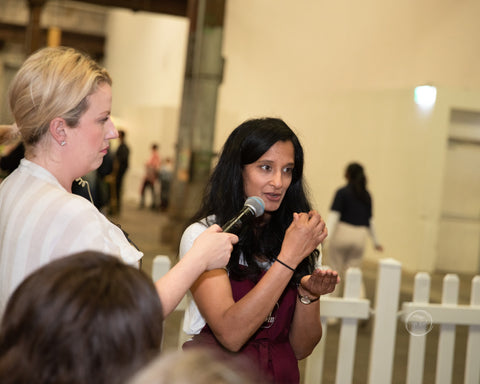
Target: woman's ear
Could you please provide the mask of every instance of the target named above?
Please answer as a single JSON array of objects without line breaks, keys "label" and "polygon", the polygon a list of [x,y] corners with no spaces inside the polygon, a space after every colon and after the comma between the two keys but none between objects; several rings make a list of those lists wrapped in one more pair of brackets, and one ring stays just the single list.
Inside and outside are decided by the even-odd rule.
[{"label": "woman's ear", "polygon": [[64,119],[59,117],[55,117],[50,123],[49,127],[49,131],[52,136],[57,143],[61,146],[64,146],[66,143],[66,133],[65,126],[66,128],[66,123]]}]

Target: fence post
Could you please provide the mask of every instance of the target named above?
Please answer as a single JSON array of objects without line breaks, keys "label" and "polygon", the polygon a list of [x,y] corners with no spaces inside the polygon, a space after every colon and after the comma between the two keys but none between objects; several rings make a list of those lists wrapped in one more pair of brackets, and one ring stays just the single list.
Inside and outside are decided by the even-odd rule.
[{"label": "fence post", "polygon": [[[303,382],[307,384],[320,384],[322,379],[324,360],[324,353],[328,330],[327,321],[328,318],[343,318],[340,332],[339,349],[337,362],[337,366],[345,370],[347,365],[351,367],[353,373],[353,363],[346,363],[346,361],[353,361],[353,357],[349,358],[350,355],[354,356],[357,324],[358,319],[368,319],[370,303],[368,299],[360,299],[361,275],[360,269],[352,268],[347,271],[345,278],[345,292],[344,297],[337,297],[333,298],[326,295],[321,297],[320,302],[320,308],[323,333],[322,338],[313,351],[311,355],[307,358],[303,377]],[[349,377],[346,373],[342,372],[343,377]],[[341,380],[343,384],[347,381]]]},{"label": "fence post", "polygon": [[[356,318],[343,318],[340,332],[338,354],[336,373],[336,384],[343,384],[352,383],[354,366],[355,351],[358,321]],[[344,298],[356,299],[360,298],[362,283],[362,275],[359,268],[349,268],[346,273],[346,278],[344,294]]]},{"label": "fence post", "polygon": [[377,281],[375,311],[374,325],[372,337],[369,372],[369,384],[386,384],[391,382],[393,366],[394,348],[396,332],[397,316],[401,275],[401,263],[393,259],[382,259],[379,264],[379,276]]},{"label": "fence post", "polygon": [[[467,384],[480,382],[480,325],[473,325],[469,327],[466,355],[465,375],[464,383]],[[476,307],[480,306],[480,276],[475,276],[472,281],[470,306],[476,306]]]},{"label": "fence post", "polygon": [[[441,324],[440,329],[438,345],[438,350],[436,372],[436,384],[451,384],[455,343],[455,334],[456,328],[455,324]],[[457,275],[453,274],[446,274],[443,280],[442,301],[442,305],[458,305],[459,279]]]},{"label": "fence post", "polygon": [[152,278],[154,282],[156,281],[163,276],[168,272],[171,266],[171,262],[169,257],[165,255],[158,255],[154,257],[152,267]]},{"label": "fence post", "polygon": [[[410,332],[408,353],[407,374],[406,384],[422,384],[423,380],[424,364],[425,355],[426,337],[427,332],[422,329],[421,332],[414,332],[415,330]],[[430,290],[430,275],[426,273],[417,273],[415,276],[415,281],[413,299],[413,303],[425,304],[429,302]],[[412,319],[413,312],[405,321],[406,328],[408,326],[408,321]]]},{"label": "fence post", "polygon": [[327,324],[327,317],[321,317],[322,331],[322,337],[320,341],[314,349],[310,356],[307,357],[304,374],[304,378],[303,382],[307,384],[321,384],[322,380],[323,372],[324,356],[328,329]]}]

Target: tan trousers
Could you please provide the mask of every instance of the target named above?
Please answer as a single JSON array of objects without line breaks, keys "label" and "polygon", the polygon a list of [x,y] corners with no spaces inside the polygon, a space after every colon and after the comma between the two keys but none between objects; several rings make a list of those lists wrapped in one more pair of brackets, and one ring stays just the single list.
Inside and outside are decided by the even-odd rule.
[{"label": "tan trousers", "polygon": [[[328,241],[326,252],[326,264],[330,267],[338,272],[341,279],[340,283],[332,294],[332,296],[342,296],[346,270],[351,267],[361,267],[365,245],[368,234],[368,229],[364,226],[355,226],[342,222],[338,222],[332,236]],[[365,289],[362,282],[361,293],[361,298],[365,298]]]}]

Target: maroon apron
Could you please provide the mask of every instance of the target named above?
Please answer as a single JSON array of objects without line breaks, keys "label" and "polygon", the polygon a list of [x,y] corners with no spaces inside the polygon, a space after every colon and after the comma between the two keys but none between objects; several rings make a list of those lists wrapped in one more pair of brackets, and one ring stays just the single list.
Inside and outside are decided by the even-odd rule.
[{"label": "maroon apron", "polygon": [[[276,384],[299,384],[299,374],[298,363],[289,341],[289,333],[295,308],[297,292],[295,288],[289,285],[284,291],[275,306],[272,312],[258,331],[250,338],[236,355],[249,358],[253,363],[258,365],[260,372],[268,377]],[[210,347],[215,346],[225,351],[227,350],[218,342],[207,324],[200,333],[191,340],[183,344],[183,349],[199,346]],[[238,281],[230,280],[234,299],[236,303],[254,287],[255,283],[249,280]]]}]

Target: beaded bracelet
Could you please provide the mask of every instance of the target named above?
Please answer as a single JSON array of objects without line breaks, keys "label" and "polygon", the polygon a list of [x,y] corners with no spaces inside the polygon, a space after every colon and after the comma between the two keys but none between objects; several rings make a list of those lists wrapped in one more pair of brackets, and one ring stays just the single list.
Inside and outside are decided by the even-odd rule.
[{"label": "beaded bracelet", "polygon": [[293,272],[295,272],[295,269],[294,269],[288,265],[277,258],[275,260],[277,261],[284,266]]}]

